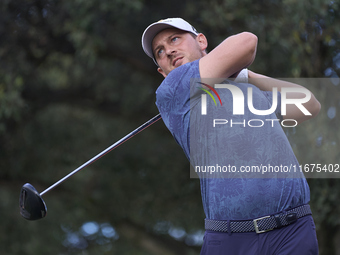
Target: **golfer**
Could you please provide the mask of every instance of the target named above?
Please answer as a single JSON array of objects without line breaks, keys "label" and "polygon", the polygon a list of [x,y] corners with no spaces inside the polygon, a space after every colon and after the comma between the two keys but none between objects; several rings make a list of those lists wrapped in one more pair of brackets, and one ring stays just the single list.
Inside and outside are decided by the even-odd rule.
[{"label": "golfer", "polygon": [[[310,193],[306,180],[301,172],[283,171],[279,173],[274,171],[264,178],[258,172],[248,173],[241,172],[242,167],[255,167],[262,168],[279,167],[298,166],[299,164],[282,129],[282,123],[295,125],[317,115],[320,109],[320,104],[309,90],[310,99],[302,105],[306,111],[302,112],[298,105],[288,104],[285,110],[285,114],[281,113],[281,89],[288,88],[290,92],[286,94],[287,98],[301,99],[301,93],[294,93],[292,88],[303,88],[297,84],[281,81],[255,73],[247,69],[255,59],[258,39],[253,33],[245,32],[228,37],[208,54],[207,50],[208,42],[206,37],[182,18],[170,18],[151,24],[144,32],[142,38],[142,46],[146,54],[156,63],[158,72],[165,78],[156,93],[156,103],[165,124],[183,150],[193,167],[200,166],[199,170],[200,183],[203,206],[206,217],[204,241],[201,254],[264,255],[281,254],[290,255],[319,254],[314,223],[309,205]],[[254,109],[246,105],[234,109],[237,101],[243,94],[245,99],[251,94],[253,107],[259,111],[271,110],[273,105],[279,106],[265,115],[254,114]],[[209,94],[218,96],[220,103],[216,104],[205,96]],[[216,119],[223,120],[224,125],[212,125]],[[227,87],[213,89],[216,83],[223,84]],[[228,172],[217,170],[228,167],[236,171]],[[230,77],[237,77],[234,82]],[[236,115],[235,110],[242,111]],[[205,171],[209,166],[210,172]]]}]

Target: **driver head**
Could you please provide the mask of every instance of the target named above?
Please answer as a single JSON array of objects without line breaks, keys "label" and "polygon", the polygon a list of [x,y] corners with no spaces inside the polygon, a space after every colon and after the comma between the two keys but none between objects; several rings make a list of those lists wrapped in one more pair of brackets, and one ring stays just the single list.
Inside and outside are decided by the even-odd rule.
[{"label": "driver head", "polygon": [[25,219],[30,220],[37,220],[45,217],[47,212],[47,208],[45,203],[42,198],[38,192],[31,184],[27,183],[22,187],[20,194],[19,203],[20,209],[20,213]]}]

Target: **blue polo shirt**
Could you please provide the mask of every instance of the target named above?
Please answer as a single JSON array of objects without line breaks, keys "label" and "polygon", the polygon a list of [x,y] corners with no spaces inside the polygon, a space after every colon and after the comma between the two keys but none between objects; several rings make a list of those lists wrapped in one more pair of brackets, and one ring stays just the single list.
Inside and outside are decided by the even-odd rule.
[{"label": "blue polo shirt", "polygon": [[[227,220],[239,220],[252,219],[282,211],[286,209],[308,203],[310,199],[309,187],[305,178],[298,168],[299,164],[280,124],[280,101],[278,96],[277,106],[273,113],[265,115],[257,115],[250,111],[247,102],[248,88],[251,87],[254,108],[258,110],[266,110],[271,108],[273,100],[273,92],[263,91],[250,84],[227,82],[241,89],[244,96],[244,114],[234,115],[233,95],[228,89],[222,88],[216,90],[221,100],[222,106],[214,93],[210,92],[216,98],[217,104],[207,95],[206,105],[207,115],[202,115],[202,94],[206,94],[200,82],[199,60],[178,67],[170,72],[156,91],[156,103],[165,124],[182,149],[200,178],[201,195],[205,214],[208,219]],[[266,171],[272,171],[269,175]]]}]

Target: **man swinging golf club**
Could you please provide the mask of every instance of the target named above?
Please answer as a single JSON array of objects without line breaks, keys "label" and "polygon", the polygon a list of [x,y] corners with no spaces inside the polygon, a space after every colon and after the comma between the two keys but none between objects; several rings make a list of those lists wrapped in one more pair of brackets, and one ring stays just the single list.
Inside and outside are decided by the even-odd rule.
[{"label": "man swinging golf club", "polygon": [[[278,166],[299,165],[290,145],[280,124],[280,120],[298,124],[318,114],[320,105],[312,93],[309,100],[302,105],[309,114],[304,113],[294,104],[287,105],[285,115],[278,106],[272,113],[256,116],[256,120],[264,123],[268,119],[272,119],[271,125],[256,126],[244,124],[255,118],[254,114],[246,108],[241,116],[235,116],[233,112],[233,93],[246,94],[251,88],[254,107],[258,110],[268,110],[275,101],[280,106],[279,93],[284,88],[302,88],[296,84],[282,81],[258,74],[246,69],[255,59],[258,39],[253,33],[245,32],[228,37],[208,54],[207,50],[208,42],[206,37],[182,18],[169,18],[152,24],[146,28],[142,36],[142,46],[146,54],[156,63],[158,72],[165,78],[156,93],[156,103],[165,124],[190,161],[192,166],[232,166],[238,169],[245,165],[263,165]],[[267,178],[252,175],[240,174],[238,170],[234,175],[230,173],[214,173],[207,178],[206,172],[199,174],[203,206],[206,217],[205,222],[206,231],[201,254],[263,255],[282,254],[296,255],[309,254],[319,254],[314,223],[309,205],[310,197],[309,188],[303,173],[275,173]],[[218,95],[222,105],[216,106],[207,99],[205,103],[209,111],[206,115],[202,115],[203,95],[210,91]],[[213,89],[216,81],[221,82],[221,78],[236,77],[237,81],[223,82],[230,85],[227,89]],[[230,120],[235,125],[212,127],[212,120],[221,118]],[[289,92],[286,97],[300,99],[300,93]],[[278,94],[274,94],[273,88],[277,89]],[[235,88],[232,94],[230,88]]]}]

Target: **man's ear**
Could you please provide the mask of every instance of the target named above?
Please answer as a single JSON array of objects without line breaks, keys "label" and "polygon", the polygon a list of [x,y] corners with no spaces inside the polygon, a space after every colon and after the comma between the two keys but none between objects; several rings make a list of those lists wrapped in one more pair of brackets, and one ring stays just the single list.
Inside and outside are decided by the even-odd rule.
[{"label": "man's ear", "polygon": [[200,33],[199,33],[196,38],[196,40],[198,43],[202,51],[205,51],[206,50],[208,46],[208,42],[207,39],[204,34]]},{"label": "man's ear", "polygon": [[162,74],[165,79],[167,75],[165,73],[159,66],[157,69],[157,71],[161,74]]}]

